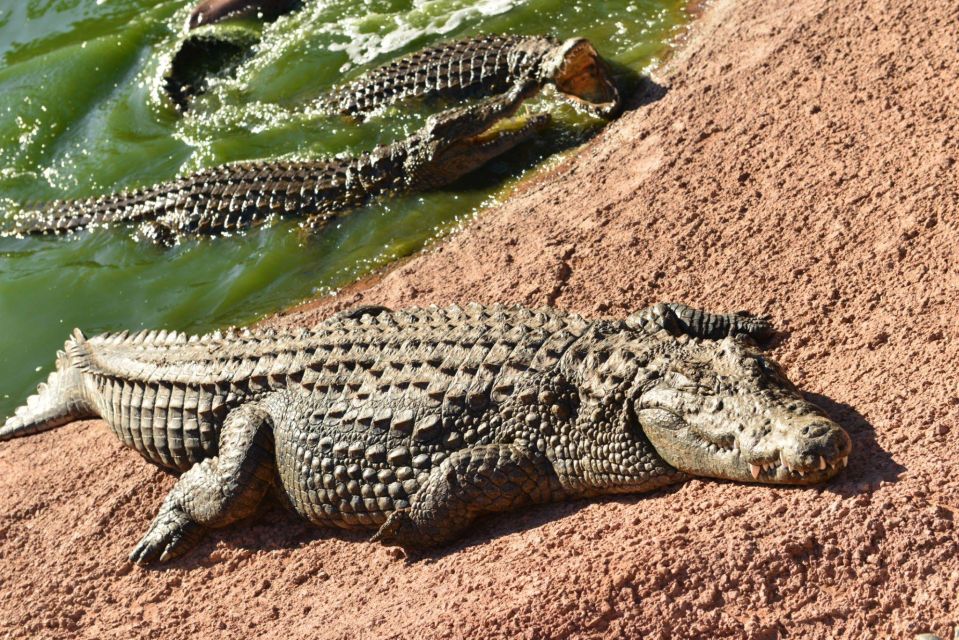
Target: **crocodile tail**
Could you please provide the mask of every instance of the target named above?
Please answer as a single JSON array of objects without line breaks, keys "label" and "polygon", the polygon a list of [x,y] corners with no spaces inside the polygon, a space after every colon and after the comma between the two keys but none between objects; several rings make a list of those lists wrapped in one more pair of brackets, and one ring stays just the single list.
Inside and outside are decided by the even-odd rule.
[{"label": "crocodile tail", "polygon": [[70,233],[94,225],[134,221],[143,218],[147,212],[144,205],[151,194],[141,190],[129,193],[121,193],[85,199],[53,201],[41,206],[41,208],[24,211],[12,218],[12,227],[3,231],[2,235],[11,236],[52,234],[53,235]]},{"label": "crocodile tail", "polygon": [[66,342],[64,351],[58,352],[56,369],[50,374],[46,382],[39,385],[36,394],[29,397],[26,403],[17,409],[12,417],[8,418],[0,430],[0,442],[53,429],[78,419],[95,416],[92,405],[86,397],[82,379],[82,362],[86,360],[86,339],[79,330],[75,330],[73,336]]}]

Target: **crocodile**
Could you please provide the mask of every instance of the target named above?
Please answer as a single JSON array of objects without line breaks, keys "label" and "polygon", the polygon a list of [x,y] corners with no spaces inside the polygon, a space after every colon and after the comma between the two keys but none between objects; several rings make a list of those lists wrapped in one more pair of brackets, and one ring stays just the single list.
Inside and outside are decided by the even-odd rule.
[{"label": "crocodile", "polygon": [[317,106],[323,111],[361,117],[392,103],[411,98],[426,99],[463,99],[487,96],[503,92],[521,78],[530,77],[542,85],[553,84],[561,98],[577,108],[603,118],[613,117],[621,107],[620,96],[606,64],[586,38],[574,38],[561,41],[550,37],[513,35],[483,35],[441,44],[422,50],[373,70],[321,97]]},{"label": "crocodile", "polygon": [[51,234],[72,232],[87,227],[123,223],[139,223],[138,237],[168,244],[187,236],[219,234],[236,231],[286,214],[303,218],[305,227],[319,228],[338,212],[364,204],[375,196],[395,192],[437,189],[451,183],[532,137],[550,122],[548,113],[537,113],[512,119],[522,102],[539,90],[535,82],[519,82],[508,92],[479,103],[450,110],[431,116],[423,127],[405,139],[356,156],[339,156],[329,159],[297,161],[274,160],[223,165],[194,173],[170,182],[126,192],[84,199],[55,201],[37,209],[20,213],[3,235]]},{"label": "crocodile", "polygon": [[301,516],[317,524],[376,531],[371,540],[415,550],[446,544],[464,534],[478,516],[558,500],[650,491],[697,476],[765,483],[804,485],[828,480],[846,465],[852,443],[844,430],[806,399],[756,343],[772,331],[768,320],[743,313],[715,314],[676,303],[658,303],[620,319],[589,319],[552,309],[472,305],[397,311],[370,306],[334,315],[310,329],[236,329],[199,336],[163,331],[110,333],[87,338],[78,330],[68,339],[47,382],[0,429],[0,441],[45,431],[78,419],[102,417],[121,441],[152,463],[182,473],[129,559],[141,564],[167,561],[186,552],[211,528],[223,527],[254,513],[270,491]]},{"label": "crocodile", "polygon": [[[313,106],[322,113],[348,115],[360,120],[384,106],[409,99],[458,101],[501,94],[522,78],[534,78],[541,86],[552,85],[561,99],[579,109],[599,118],[610,119],[621,109],[621,98],[608,66],[591,43],[586,38],[572,38],[562,41],[551,37],[522,35],[480,35],[439,44],[416,52],[370,71],[320,97]],[[208,76],[231,74],[252,53],[251,34],[239,27],[226,29],[219,27],[193,32],[186,37],[174,57],[165,79],[165,90],[181,112],[188,110],[192,98],[206,90]],[[217,4],[218,9],[239,4],[248,9],[250,2]]]}]

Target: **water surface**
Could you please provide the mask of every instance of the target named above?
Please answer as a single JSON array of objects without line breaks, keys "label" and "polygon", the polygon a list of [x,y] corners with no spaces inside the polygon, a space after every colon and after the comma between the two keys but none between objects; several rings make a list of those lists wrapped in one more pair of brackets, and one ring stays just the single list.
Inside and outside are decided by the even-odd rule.
[{"label": "water surface", "polygon": [[[1,0],[0,15],[0,215],[9,214],[20,203],[87,196],[170,179],[182,173],[226,162],[280,156],[301,158],[364,150],[407,134],[424,122],[424,109],[394,108],[362,125],[317,113],[310,105],[331,86],[400,55],[443,40],[481,33],[545,33],[559,37],[585,36],[613,63],[640,72],[655,63],[686,18],[685,1],[671,0],[391,0],[306,0],[304,9],[265,26],[254,56],[231,79],[215,82],[187,117],[177,115],[162,90],[162,77],[181,38],[190,6],[182,0]],[[495,199],[552,151],[580,140],[598,123],[545,96],[537,106],[551,109],[557,124],[547,138],[487,167],[479,175],[442,192],[399,197],[352,212],[317,236],[306,236],[293,221],[227,238],[189,240],[169,250],[134,242],[126,229],[93,231],[65,238],[0,238],[0,416],[6,415],[29,394],[53,362],[54,354],[75,325],[88,333],[146,327],[201,331],[224,325],[245,323],[319,293],[332,291],[445,233]]]}]

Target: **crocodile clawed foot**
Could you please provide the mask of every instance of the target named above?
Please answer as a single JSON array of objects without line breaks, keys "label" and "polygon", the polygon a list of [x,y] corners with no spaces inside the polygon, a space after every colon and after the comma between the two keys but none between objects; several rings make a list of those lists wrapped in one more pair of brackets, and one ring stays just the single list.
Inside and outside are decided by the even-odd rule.
[{"label": "crocodile clawed foot", "polygon": [[409,515],[410,509],[399,509],[390,514],[387,520],[374,535],[370,538],[370,542],[379,542],[387,546],[396,546],[405,547],[409,546],[408,541],[416,535],[416,527]]},{"label": "crocodile clawed foot", "polygon": [[763,341],[768,340],[775,332],[773,325],[772,318],[768,315],[762,315],[758,316],[747,310],[742,310],[734,313],[733,332],[747,335],[756,340]]},{"label": "crocodile clawed foot", "polygon": [[150,529],[143,537],[131,553],[129,557],[130,561],[142,566],[158,562],[166,562],[183,554],[197,544],[205,532],[204,527],[191,520],[181,512],[169,512],[160,514],[151,525]]}]

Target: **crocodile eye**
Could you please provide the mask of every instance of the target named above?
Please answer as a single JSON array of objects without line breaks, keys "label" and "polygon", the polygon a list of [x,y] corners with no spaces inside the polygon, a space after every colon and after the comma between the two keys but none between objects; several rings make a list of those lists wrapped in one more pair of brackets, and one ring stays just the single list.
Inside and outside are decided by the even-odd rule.
[{"label": "crocodile eye", "polygon": [[779,380],[786,377],[779,365],[774,362],[768,360],[762,356],[758,356],[756,360],[763,374],[767,377]]}]

